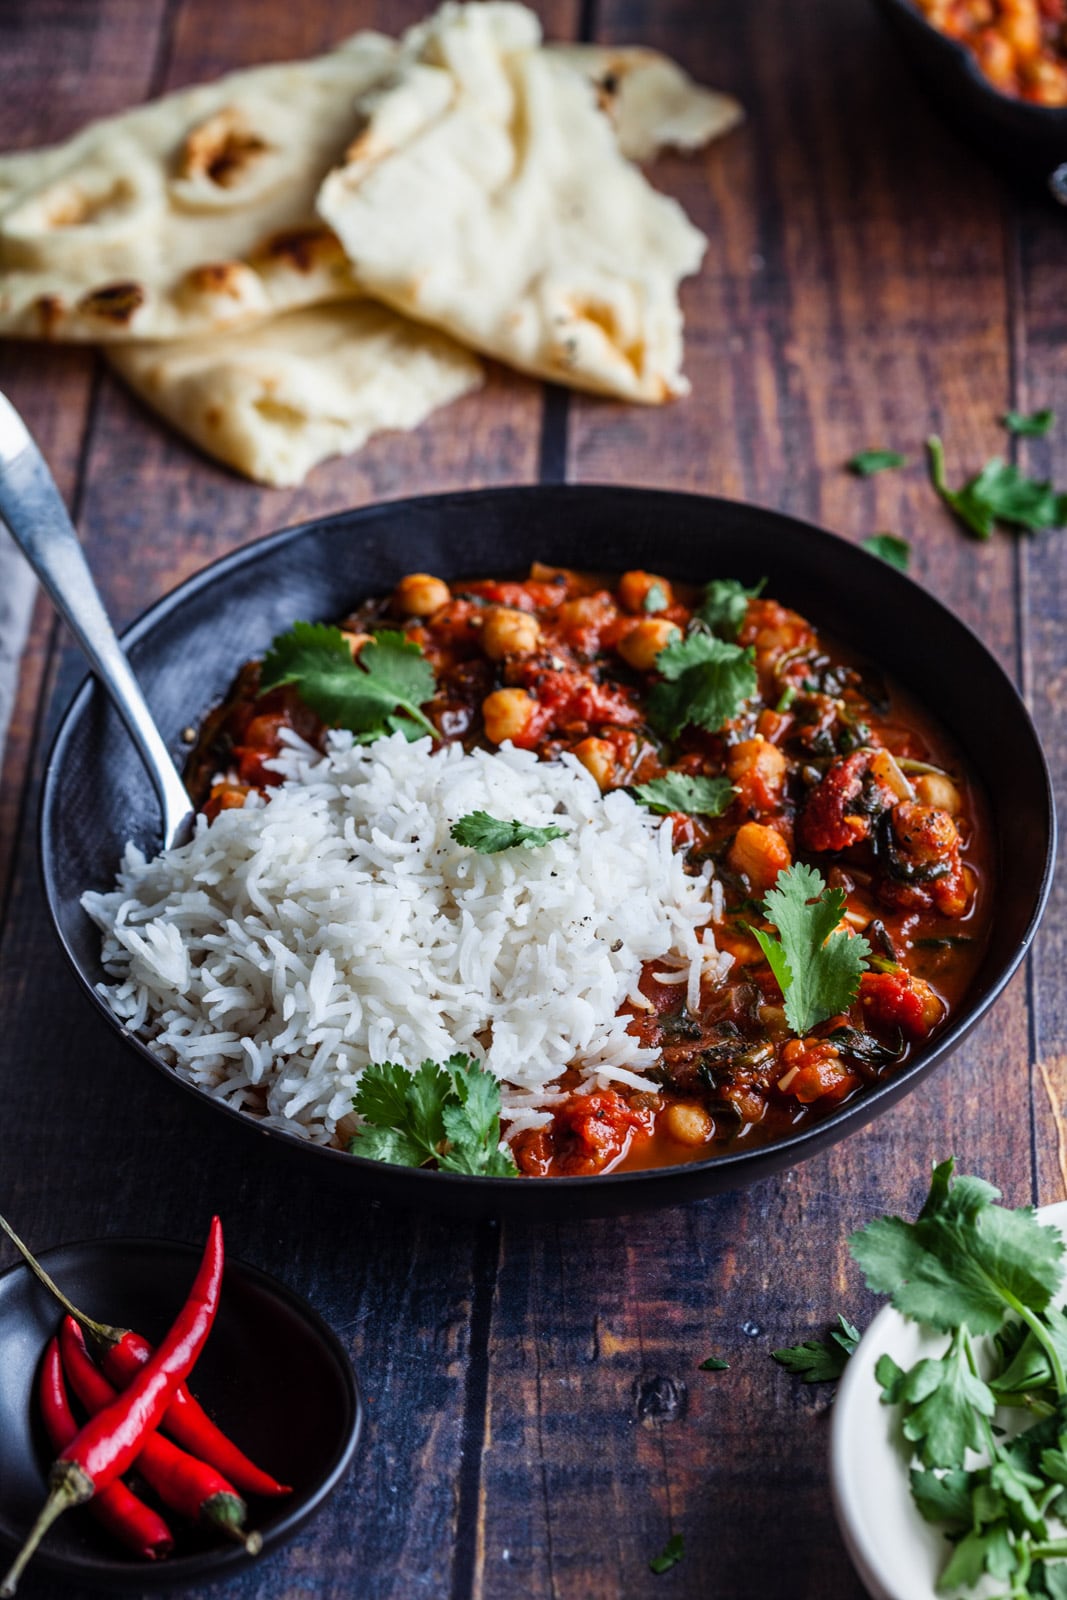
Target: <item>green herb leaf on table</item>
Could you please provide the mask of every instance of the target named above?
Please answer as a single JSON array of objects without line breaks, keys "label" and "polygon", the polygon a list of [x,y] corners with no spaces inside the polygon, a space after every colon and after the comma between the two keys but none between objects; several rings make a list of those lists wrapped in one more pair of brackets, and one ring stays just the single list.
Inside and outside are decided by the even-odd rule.
[{"label": "green herb leaf on table", "polygon": [[751,588],[746,588],[736,579],[711,580],[706,586],[700,605],[696,609],[695,615],[712,633],[729,642],[735,642],[745,621],[749,600],[758,597],[768,581],[764,578]]},{"label": "green herb leaf on table", "polygon": [[655,582],[650,585],[644,599],[642,609],[646,614],[655,614],[666,609],[668,604],[668,595],[662,583]]},{"label": "green herb leaf on table", "polygon": [[365,1124],[347,1145],[350,1153],[395,1164],[418,1167],[434,1162],[441,1170],[488,1176],[516,1176],[517,1169],[509,1151],[501,1148],[500,1087],[495,1077],[467,1055],[455,1054],[444,1065],[425,1060],[414,1072],[395,1062],[373,1063],[364,1070],[352,1103]]},{"label": "green herb leaf on table", "polygon": [[673,1534],[668,1539],[661,1553],[649,1560],[649,1568],[655,1575],[662,1575],[676,1565],[682,1558],[684,1554],[684,1541],[681,1534]]},{"label": "green herb leaf on table", "polygon": [[451,837],[461,845],[470,847],[483,854],[495,854],[518,846],[537,847],[567,836],[569,830],[554,825],[541,828],[520,823],[516,820],[499,819],[482,810],[476,810],[457,820],[450,828]]},{"label": "green herb leaf on table", "polygon": [[1067,494],[1056,493],[1050,482],[1028,478],[1015,466],[995,456],[959,490],[951,490],[946,480],[943,447],[937,435],[927,439],[932,483],[942,499],[970,531],[983,541],[990,538],[998,521],[1031,532],[1064,526],[1067,521]]},{"label": "green herb leaf on table", "polygon": [[856,994],[861,976],[871,956],[871,948],[864,936],[848,934],[839,926],[847,897],[841,889],[828,890],[818,869],[799,863],[779,873],[775,886],[764,896],[763,913],[776,927],[778,938],[757,928],[752,930],[783,992],[787,1024],[799,1037],[809,1032],[817,1023],[847,1009]]},{"label": "green herb leaf on table", "polygon": [[904,465],[906,459],[902,454],[889,450],[871,449],[855,454],[847,463],[848,469],[858,476],[867,477],[888,469],[898,468]]},{"label": "green herb leaf on table", "polygon": [[699,1370],[713,1372],[729,1370],[729,1363],[721,1358],[714,1356],[710,1356],[699,1364]]},{"label": "green herb leaf on table", "polygon": [[1047,436],[1056,423],[1056,414],[1051,408],[1043,408],[1028,414],[1009,410],[1002,417],[1003,426],[1013,434],[1025,437],[1042,437]]},{"label": "green herb leaf on table", "polygon": [[758,687],[754,649],[738,647],[700,629],[670,644],[656,656],[656,667],[664,680],[654,685],[648,697],[648,717],[653,726],[669,737],[675,737],[689,724],[715,733],[740,713],[747,699],[755,695]]},{"label": "green herb leaf on table", "polygon": [[860,1338],[859,1330],[842,1315],[838,1314],[836,1327],[831,1329],[825,1341],[809,1340],[791,1347],[784,1347],[771,1352],[772,1359],[806,1383],[813,1384],[834,1381],[840,1378],[850,1356],[854,1353]]},{"label": "green herb leaf on table", "polygon": [[303,700],[327,725],[348,729],[364,743],[395,731],[403,731],[409,739],[437,735],[437,730],[419,708],[435,695],[434,671],[418,646],[396,631],[383,631],[362,648],[356,661],[340,629],[322,624],[297,621],[289,631],[276,637],[261,667],[260,686],[263,691],[291,684]]},{"label": "green herb leaf on table", "polygon": [[734,786],[724,777],[687,776],[681,773],[671,772],[662,777],[634,786],[632,792],[635,799],[657,813],[666,815],[675,812],[713,817],[721,815],[731,804],[737,792]]},{"label": "green herb leaf on table", "polygon": [[862,548],[901,571],[907,571],[910,563],[911,547],[909,541],[899,536],[888,533],[878,533],[862,539]]}]

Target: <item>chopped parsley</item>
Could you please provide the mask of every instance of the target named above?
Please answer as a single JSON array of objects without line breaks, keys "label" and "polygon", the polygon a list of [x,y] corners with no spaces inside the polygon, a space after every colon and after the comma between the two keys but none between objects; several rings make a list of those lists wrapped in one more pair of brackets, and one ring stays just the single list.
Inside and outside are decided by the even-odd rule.
[{"label": "chopped parsley", "polygon": [[850,935],[838,926],[847,900],[842,889],[828,889],[818,869],[799,863],[779,873],[776,883],[763,899],[764,916],[776,926],[777,938],[756,927],[752,931],[771,967],[784,996],[786,1020],[798,1037],[808,1033],[816,1024],[848,1008],[856,994],[860,977],[871,955],[870,945],[862,935]]},{"label": "chopped parsley", "polygon": [[903,572],[909,568],[911,548],[909,541],[899,536],[888,533],[878,533],[864,538],[862,548]]},{"label": "chopped parsley", "polygon": [[711,580],[705,587],[704,594],[694,615],[715,635],[730,642],[735,641],[745,621],[749,600],[758,597],[768,581],[764,578],[751,588],[746,588],[736,579]]},{"label": "chopped parsley", "polygon": [[470,847],[483,854],[495,854],[518,846],[535,847],[542,846],[553,840],[566,837],[569,830],[554,825],[541,828],[524,824],[517,821],[497,819],[481,809],[463,816],[450,827],[451,837],[459,844]]},{"label": "chopped parsley", "polygon": [[1010,433],[1025,437],[1042,437],[1047,436],[1056,423],[1056,414],[1051,408],[1044,408],[1028,414],[1015,411],[1007,411],[1002,417],[1003,425]]},{"label": "chopped parsley", "polygon": [[297,621],[289,631],[276,637],[261,666],[260,689],[264,691],[291,684],[305,703],[328,725],[348,729],[363,743],[400,730],[411,740],[428,734],[436,739],[437,730],[419,708],[435,695],[434,671],[418,646],[396,631],[383,631],[363,647],[356,661],[341,630],[330,625]]},{"label": "chopped parsley", "polygon": [[649,1568],[655,1575],[662,1575],[675,1566],[682,1558],[684,1554],[684,1541],[681,1534],[673,1534],[667,1541],[661,1553],[649,1560]]},{"label": "chopped parsley", "polygon": [[659,814],[678,812],[692,815],[719,816],[730,806],[737,791],[726,777],[690,776],[676,772],[669,772],[665,776],[634,786],[632,792],[635,799]]},{"label": "chopped parsley", "polygon": [[835,1327],[831,1328],[825,1341],[809,1340],[790,1347],[784,1347],[770,1352],[773,1359],[804,1382],[810,1384],[835,1381],[840,1378],[848,1361],[860,1341],[860,1332],[844,1315],[838,1314]]},{"label": "chopped parsley", "polygon": [[710,1356],[699,1364],[699,1370],[712,1372],[725,1371],[729,1371],[729,1363],[721,1358],[714,1356]]},{"label": "chopped parsley", "polygon": [[645,613],[654,614],[666,610],[668,603],[667,593],[662,583],[654,582],[650,586],[645,596],[642,608]]},{"label": "chopped parsley", "polygon": [[441,1170],[475,1175],[516,1176],[517,1168],[509,1150],[501,1148],[500,1087],[494,1075],[465,1054],[455,1054],[442,1065],[426,1060],[414,1072],[395,1062],[373,1063],[363,1071],[352,1105],[366,1125],[349,1141],[348,1152],[372,1159],[414,1168],[434,1164]]},{"label": "chopped parsley", "polygon": [[648,719],[658,731],[674,738],[689,724],[715,733],[740,713],[746,700],[755,695],[758,687],[754,650],[730,643],[700,629],[671,643],[656,656],[656,666],[664,681],[654,684],[648,698]]},{"label": "chopped parsley", "polygon": [[1019,468],[996,457],[992,458],[960,490],[953,490],[947,485],[942,442],[936,435],[927,440],[932,483],[939,495],[964,525],[979,539],[988,540],[998,522],[1032,532],[1061,527],[1067,522],[1067,494],[1056,493],[1049,481],[1028,478]]},{"label": "chopped parsley", "polygon": [[856,454],[847,463],[848,469],[858,476],[868,477],[885,470],[902,467],[907,459],[901,454],[892,450],[870,449]]}]

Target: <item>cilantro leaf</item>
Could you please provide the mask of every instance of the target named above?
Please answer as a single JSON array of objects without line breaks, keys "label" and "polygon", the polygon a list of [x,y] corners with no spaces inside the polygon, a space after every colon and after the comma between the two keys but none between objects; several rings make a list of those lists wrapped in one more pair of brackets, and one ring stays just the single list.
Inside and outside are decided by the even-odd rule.
[{"label": "cilantro leaf", "polygon": [[956,1588],[967,1587],[973,1589],[986,1571],[999,1579],[1008,1580],[1015,1568],[1015,1557],[1009,1525],[1006,1519],[992,1523],[986,1527],[970,1530],[955,1546],[952,1554],[937,1583],[938,1593],[946,1593]]},{"label": "cilantro leaf", "polygon": [[768,581],[764,578],[751,588],[746,588],[736,579],[711,580],[705,587],[704,594],[695,615],[712,633],[729,642],[735,642],[746,618],[749,600],[758,597]]},{"label": "cilantro leaf", "polygon": [[396,631],[383,631],[363,647],[356,661],[340,629],[324,625],[297,621],[289,631],[276,637],[262,664],[260,682],[262,691],[292,684],[304,702],[328,725],[346,728],[366,741],[399,730],[409,737],[438,736],[436,728],[419,708],[435,694],[434,672],[418,646]]},{"label": "cilantro leaf", "polygon": [[821,1021],[847,1008],[857,992],[860,977],[872,953],[868,941],[861,936],[853,936],[838,927],[846,900],[842,889],[828,890],[818,869],[799,863],[779,873],[775,886],[764,898],[763,907],[767,919],[777,927],[778,939],[758,928],[752,930],[782,990],[789,1027],[800,1037]]},{"label": "cilantro leaf", "polygon": [[907,571],[910,563],[911,546],[907,539],[888,533],[879,533],[863,538],[862,548],[901,571]]},{"label": "cilantro leaf", "polygon": [[900,467],[905,464],[905,457],[897,452],[889,450],[871,449],[856,454],[847,463],[848,469],[858,476],[867,477],[887,469]]},{"label": "cilantro leaf", "polygon": [[729,1370],[729,1363],[718,1357],[714,1356],[710,1356],[699,1364],[699,1370],[715,1372]]},{"label": "cilantro leaf", "polygon": [[398,1062],[372,1063],[364,1070],[352,1103],[365,1124],[347,1145],[350,1153],[401,1165],[420,1167],[433,1162],[441,1170],[492,1176],[516,1176],[517,1169],[510,1152],[501,1148],[500,1087],[495,1077],[472,1058],[458,1053],[442,1065],[426,1060],[413,1072]]},{"label": "cilantro leaf", "polygon": [[926,1521],[947,1523],[953,1530],[970,1526],[972,1519],[971,1497],[973,1493],[975,1474],[959,1469],[953,1469],[940,1474],[932,1470],[912,1468],[909,1474],[912,1495],[920,1513]]},{"label": "cilantro leaf", "polygon": [[993,457],[958,492],[949,488],[945,475],[943,446],[937,435],[927,439],[932,483],[942,499],[965,525],[980,539],[989,540],[998,521],[1030,531],[1062,527],[1067,521],[1067,495],[1054,492],[1050,482],[1027,478],[1016,466]]},{"label": "cilantro leaf", "polygon": [[649,1560],[649,1568],[655,1575],[660,1575],[666,1572],[676,1565],[682,1558],[684,1554],[684,1541],[682,1535],[677,1533],[670,1536],[661,1553]]},{"label": "cilantro leaf", "polygon": [[957,1332],[944,1358],[919,1360],[891,1389],[892,1402],[904,1406],[903,1434],[918,1447],[923,1464],[930,1467],[954,1467],[963,1465],[966,1449],[980,1450],[986,1442],[981,1419],[993,1417],[997,1402],[987,1384],[973,1374],[969,1366],[965,1334]]},{"label": "cilantro leaf", "polygon": [[676,772],[669,772],[665,776],[634,786],[632,792],[635,799],[660,815],[675,812],[713,817],[719,816],[728,808],[737,792],[734,786],[724,777],[689,776]]},{"label": "cilantro leaf", "polygon": [[663,584],[658,582],[653,582],[646,593],[641,609],[648,614],[655,614],[666,609],[668,604],[668,597],[667,592]]},{"label": "cilantro leaf", "polygon": [[1027,414],[1011,410],[1002,415],[1003,425],[1008,431],[1018,436],[1041,437],[1047,436],[1057,421],[1055,413],[1051,408],[1044,408]]},{"label": "cilantro leaf", "polygon": [[493,854],[519,846],[537,847],[567,836],[569,830],[554,825],[542,828],[526,825],[514,820],[497,819],[485,811],[477,810],[457,820],[450,828],[451,837],[459,844],[470,847],[483,854]]},{"label": "cilantro leaf", "polygon": [[[991,1386],[1002,1403],[1010,1403],[1010,1398],[1043,1389],[1053,1383],[1051,1364],[1047,1352],[1032,1330],[1026,1330],[1025,1337],[1017,1351],[1005,1368],[992,1382]],[[1061,1361],[1067,1365],[1067,1314],[1050,1305],[1043,1314],[1049,1338],[1059,1352]]]},{"label": "cilantro leaf", "polygon": [[675,737],[690,723],[715,733],[740,713],[746,700],[756,694],[758,685],[753,648],[742,648],[700,630],[670,644],[656,656],[656,666],[664,681],[654,685],[648,697],[648,716],[653,726],[670,737]]},{"label": "cilantro leaf", "polygon": [[839,1313],[836,1327],[831,1329],[826,1341],[810,1340],[791,1347],[780,1348],[771,1352],[772,1358],[804,1382],[811,1384],[838,1380],[849,1358],[854,1352],[861,1338],[858,1329]]}]

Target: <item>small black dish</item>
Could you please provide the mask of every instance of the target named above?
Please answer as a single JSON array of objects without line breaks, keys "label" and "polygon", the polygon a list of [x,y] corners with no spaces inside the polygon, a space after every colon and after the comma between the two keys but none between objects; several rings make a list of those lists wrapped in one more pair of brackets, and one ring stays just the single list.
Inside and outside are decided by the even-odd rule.
[{"label": "small black dish", "polygon": [[1067,189],[1056,171],[1067,162],[1067,108],[1045,106],[1005,95],[987,78],[967,45],[946,35],[933,26],[911,0],[875,0],[907,52],[939,110],[1012,176],[1044,182],[1060,204],[1067,203]]},{"label": "small black dish", "polygon": [[[304,1300],[260,1270],[228,1260],[218,1314],[190,1386],[214,1419],[255,1461],[293,1487],[293,1494],[276,1500],[249,1499],[249,1523],[262,1532],[265,1555],[290,1537],[319,1509],[347,1471],[359,1440],[363,1412],[352,1367],[337,1336]],[[21,1263],[0,1276],[0,1541],[14,1550],[20,1547],[45,1498],[51,1452],[38,1417],[36,1385],[46,1344],[62,1318],[55,1300]],[[62,1289],[87,1314],[117,1326],[132,1326],[155,1343],[162,1337],[183,1302],[195,1274],[200,1251],[171,1241],[109,1239],[51,1249],[39,1258]],[[83,1507],[61,1516],[32,1560],[29,1572],[49,1572],[88,1589],[138,1590],[214,1579],[249,1565],[254,1559],[219,1535],[183,1526],[180,1518],[166,1514],[175,1537],[175,1554],[159,1563],[140,1560],[112,1542]]]},{"label": "small black dish", "polygon": [[109,888],[126,839],[157,850],[161,826],[154,792],[117,714],[93,682],[82,685],[58,733],[46,771],[41,814],[41,862],[48,903],[60,940],[84,990],[117,1035],[160,1076],[246,1139],[387,1204],[481,1216],[515,1215],[531,1219],[624,1213],[739,1187],[795,1164],[867,1122],[907,1093],[953,1050],[999,995],[1028,950],[1047,898],[1055,852],[1055,818],[1047,767],[1026,708],[1002,668],[969,629],[912,580],[842,539],[794,518],[755,506],[684,493],[595,486],[545,486],[495,489],[393,502],[320,519],[255,542],[209,567],[156,604],[123,637],[162,734],[180,763],[183,732],[224,696],[240,666],[295,620],[339,618],[363,597],[388,593],[403,574],[423,570],[450,579],[481,574],[524,575],[533,560],[606,572],[645,567],[693,584],[717,575],[767,583],[767,590],[909,689],[953,739],[986,793],[998,857],[996,901],[990,943],[967,996],[949,1025],[898,1074],[784,1140],[675,1167],[574,1178],[487,1178],[394,1166],[310,1143],[297,1134],[269,1127],[185,1082],[120,1025],[94,986],[103,980],[98,932],[79,904],[84,890]]}]

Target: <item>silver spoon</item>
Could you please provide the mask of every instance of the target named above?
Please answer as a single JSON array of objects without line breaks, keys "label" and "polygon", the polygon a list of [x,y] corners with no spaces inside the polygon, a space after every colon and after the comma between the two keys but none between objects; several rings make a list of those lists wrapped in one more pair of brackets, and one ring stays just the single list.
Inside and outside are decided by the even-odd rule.
[{"label": "silver spoon", "polygon": [[29,561],[121,715],[153,783],[161,805],[165,849],[184,842],[190,834],[195,810],[103,607],[74,528],[49,469],[17,411],[0,392],[0,517]]}]

